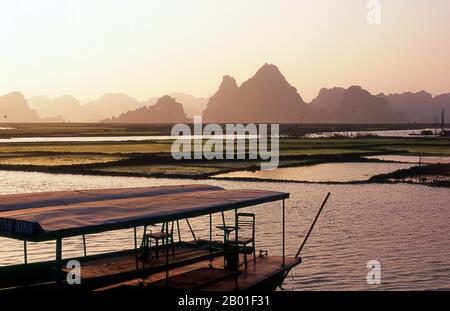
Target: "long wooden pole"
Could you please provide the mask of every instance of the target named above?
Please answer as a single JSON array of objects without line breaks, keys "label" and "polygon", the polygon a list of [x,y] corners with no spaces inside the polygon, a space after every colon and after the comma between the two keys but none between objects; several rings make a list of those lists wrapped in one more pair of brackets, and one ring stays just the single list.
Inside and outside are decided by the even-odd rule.
[{"label": "long wooden pole", "polygon": [[[239,255],[238,236],[238,214],[237,209],[234,210],[235,218],[235,253],[233,256],[233,261],[237,261],[232,263],[236,266],[235,268],[237,272],[239,269],[238,265],[239,263]],[[237,291],[239,287],[238,280],[238,273],[236,273],[235,276],[235,288]]]},{"label": "long wooden pole", "polygon": [[[210,257],[212,253],[212,214],[210,214],[209,217],[209,243]],[[209,258],[212,259],[212,257]]]},{"label": "long wooden pole", "polygon": [[282,265],[284,268],[285,264],[285,201],[283,198],[282,205]]},{"label": "long wooden pole", "polygon": [[295,258],[298,258],[311,233],[321,213],[331,194],[330,191],[326,196],[318,212],[315,217],[313,222],[310,227],[303,241],[296,254]]},{"label": "long wooden pole", "polygon": [[87,254],[86,241],[86,239],[84,233],[82,236],[83,243],[83,247],[84,255],[86,258]]},{"label": "long wooden pole", "polygon": [[27,242],[28,241],[24,240],[24,263],[26,264],[28,263],[27,254]]},{"label": "long wooden pole", "polygon": [[61,284],[62,264],[62,239],[57,237],[56,242],[56,284],[59,286]]},{"label": "long wooden pole", "polygon": [[166,234],[165,235],[165,244],[166,266],[166,286],[168,286],[169,280],[169,264],[168,249],[169,237],[168,226],[168,222],[166,222],[165,227],[166,227],[165,230]]},{"label": "long wooden pole", "polygon": [[[136,271],[140,270],[139,269],[138,249],[137,246],[137,229],[138,228],[134,227],[134,243],[135,253],[135,257]],[[145,261],[145,258],[144,259]]]}]

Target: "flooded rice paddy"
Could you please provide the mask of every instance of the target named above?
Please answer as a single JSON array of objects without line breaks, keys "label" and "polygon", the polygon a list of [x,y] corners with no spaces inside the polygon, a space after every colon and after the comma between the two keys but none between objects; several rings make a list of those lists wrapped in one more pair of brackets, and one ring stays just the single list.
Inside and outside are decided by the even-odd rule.
[{"label": "flooded rice paddy", "polygon": [[342,182],[365,181],[376,175],[390,173],[400,169],[406,169],[411,167],[411,164],[391,163],[374,163],[356,162],[354,163],[326,163],[307,166],[279,168],[275,170],[238,171],[217,175],[214,177],[225,178],[246,178],[268,180],[266,179],[275,180],[301,181],[306,182]]}]

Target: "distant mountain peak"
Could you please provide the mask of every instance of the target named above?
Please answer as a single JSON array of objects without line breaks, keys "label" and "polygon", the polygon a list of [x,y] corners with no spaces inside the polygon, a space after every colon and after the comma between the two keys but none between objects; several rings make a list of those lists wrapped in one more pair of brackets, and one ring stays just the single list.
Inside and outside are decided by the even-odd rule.
[{"label": "distant mountain peak", "polygon": [[353,85],[349,87],[348,90],[349,91],[366,91],[367,93],[367,90],[363,89],[361,86],[357,85]]},{"label": "distant mountain peak", "polygon": [[124,93],[120,92],[108,92],[106,93],[105,93],[98,98],[98,100],[108,100],[113,99],[111,100],[125,99],[129,99],[134,101],[135,99]]},{"label": "distant mountain peak", "polygon": [[123,113],[118,117],[114,117],[110,119],[105,120],[105,122],[132,123],[174,123],[187,122],[188,119],[184,111],[182,104],[178,102],[172,97],[168,95],[164,95],[157,100],[155,104],[138,108],[134,110]]},{"label": "distant mountain peak", "polygon": [[288,83],[284,76],[281,72],[278,67],[272,64],[265,63],[254,75],[253,77],[246,81],[246,82],[251,81],[281,81],[281,83],[285,83],[288,84]]},{"label": "distant mountain peak", "polygon": [[238,88],[236,81],[234,78],[228,75],[224,75],[222,79],[222,81],[219,87],[219,90],[225,90],[234,89]]},{"label": "distant mountain peak", "polygon": [[281,73],[278,67],[275,65],[267,63],[265,63],[256,73],[255,75],[259,74],[268,73],[277,73],[281,74]]},{"label": "distant mountain peak", "polygon": [[330,113],[334,112],[334,110],[338,107],[341,102],[343,96],[346,91],[346,89],[339,87],[333,87],[331,88],[321,88],[319,92],[318,96],[311,101],[310,106],[317,109],[322,109]]},{"label": "distant mountain peak", "polygon": [[266,63],[249,79],[238,86],[233,78],[225,75],[217,93],[209,99],[208,104],[203,113],[204,120],[208,122],[231,123],[239,122],[244,123],[252,122],[255,123],[296,123],[301,121],[308,107],[297,92],[297,91],[285,78],[280,71],[277,66]]},{"label": "distant mountain peak", "polygon": [[181,104],[177,102],[176,99],[168,95],[164,95],[158,99],[154,105],[154,106],[167,105],[177,105]]},{"label": "distant mountain peak", "polygon": [[31,110],[25,98],[22,93],[18,92],[12,92],[0,97],[0,110],[3,123],[4,122],[32,122],[39,121],[39,117],[35,110]]},{"label": "distant mountain peak", "polygon": [[3,96],[5,98],[3,99],[16,100],[25,100],[25,99],[24,95],[21,92],[15,91],[8,93]]},{"label": "distant mountain peak", "polygon": [[426,91],[424,90],[422,90],[418,92],[415,94],[419,95],[432,97],[432,95]]}]

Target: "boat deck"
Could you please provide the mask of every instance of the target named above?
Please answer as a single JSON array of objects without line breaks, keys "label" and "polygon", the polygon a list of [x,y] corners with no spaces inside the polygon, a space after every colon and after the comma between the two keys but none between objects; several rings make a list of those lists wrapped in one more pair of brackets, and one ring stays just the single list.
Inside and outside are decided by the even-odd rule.
[{"label": "boat deck", "polygon": [[[90,288],[95,288],[131,279],[141,275],[146,275],[166,270],[166,258],[163,247],[160,247],[158,259],[156,258],[153,250],[153,257],[144,261],[140,258],[141,254],[134,251],[123,252],[94,258],[81,259],[81,268],[82,284]],[[174,249],[174,255],[172,255],[172,249],[169,247],[168,265],[169,269],[203,260],[207,258],[213,258],[222,254],[222,250],[214,247],[210,248],[209,243],[201,240],[196,242],[186,242],[176,243]],[[70,269],[63,268],[63,272],[69,272]]]},{"label": "boat deck", "polygon": [[[210,291],[223,291],[253,289],[269,289],[267,288],[275,289],[276,285],[280,284],[284,278],[284,273],[301,262],[301,258],[286,258],[284,268],[282,265],[282,256],[257,256],[255,260],[250,256],[247,266],[240,264],[238,271],[224,269],[224,259],[222,255],[211,259],[207,259],[183,266],[169,269],[169,279],[166,279],[166,270],[143,277],[138,277],[128,281],[118,283],[114,285],[96,289],[101,291],[106,290],[122,289],[128,287],[133,287],[153,289],[158,288],[201,290]],[[243,256],[239,261],[243,264]]]},{"label": "boat deck", "polygon": [[[153,254],[153,258],[145,260],[145,264],[139,255],[132,251],[125,253],[120,253],[113,256],[108,256],[91,259],[81,262],[82,270],[82,275],[83,281],[100,277],[131,272],[136,272],[138,262],[139,270],[153,270],[165,266],[166,262],[166,258],[162,246],[159,251],[159,258],[156,258]],[[176,243],[174,255],[172,257],[171,248],[169,248],[169,255],[168,257],[169,265],[175,265],[202,258],[212,256],[216,256],[221,252],[216,249],[210,250],[209,246],[201,242],[199,244],[183,242],[185,243]],[[70,269],[64,269],[67,273]],[[136,261],[136,256],[138,256],[138,261]]]}]

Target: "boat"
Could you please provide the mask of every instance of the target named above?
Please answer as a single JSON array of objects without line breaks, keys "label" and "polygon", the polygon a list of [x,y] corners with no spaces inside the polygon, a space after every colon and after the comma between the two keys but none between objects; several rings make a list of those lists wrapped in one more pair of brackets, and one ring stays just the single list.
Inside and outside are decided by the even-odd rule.
[{"label": "boat", "polygon": [[[240,189],[229,189],[208,185],[181,185],[152,187],[67,191],[6,195],[0,196],[0,236],[23,241],[23,263],[9,266],[0,267],[0,288],[5,290],[36,289],[68,289],[79,288],[98,291],[114,291],[124,289],[175,289],[206,290],[274,290],[281,285],[290,271],[301,263],[300,251],[309,236],[320,213],[328,198],[328,194],[296,256],[286,256],[285,205],[290,193],[264,190]],[[274,255],[255,247],[255,238],[249,245],[241,243],[242,233],[240,217],[254,219],[256,214],[240,211],[248,207],[264,206],[272,201],[280,203],[281,234],[280,239],[281,253]],[[111,230],[132,229],[134,242],[127,250],[90,255],[86,246],[86,234],[107,234]],[[27,244],[31,242],[55,241],[55,260],[28,263]],[[83,256],[72,258],[62,258],[63,239],[81,235],[83,239]],[[204,215],[209,221],[209,239],[198,239],[188,219]],[[191,234],[190,239],[183,239],[180,233],[180,225],[182,221],[187,223]],[[71,282],[73,262],[79,263],[79,282]],[[228,211],[234,214],[234,223],[226,225],[224,214]],[[222,216],[222,224],[213,228],[213,214]],[[255,233],[255,222],[248,221],[241,224],[251,224]],[[216,240],[217,231],[222,233],[220,240]],[[143,230],[142,237],[137,234],[139,228]]]}]

